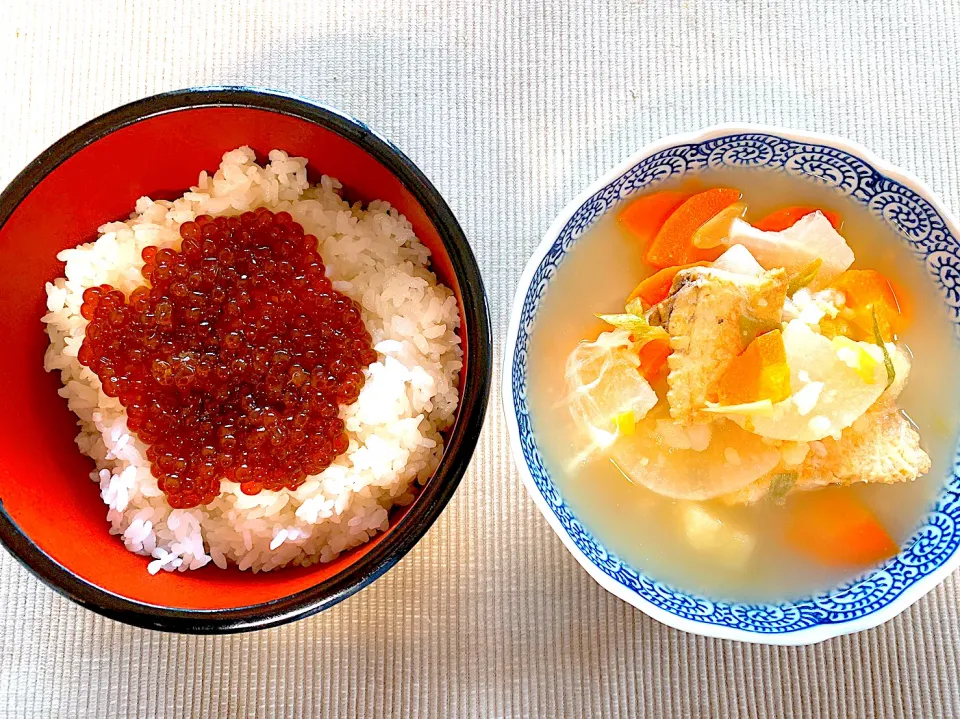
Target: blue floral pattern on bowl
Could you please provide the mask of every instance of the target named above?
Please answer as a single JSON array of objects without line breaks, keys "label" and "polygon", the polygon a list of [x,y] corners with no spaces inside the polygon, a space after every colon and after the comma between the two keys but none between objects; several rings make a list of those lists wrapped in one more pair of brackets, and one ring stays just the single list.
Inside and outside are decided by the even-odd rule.
[{"label": "blue floral pattern on bowl", "polygon": [[[937,209],[913,189],[883,173],[854,154],[828,145],[794,140],[763,132],[736,132],[700,142],[674,145],[645,157],[585,200],[568,220],[535,269],[523,297],[513,353],[506,360],[512,406],[505,409],[516,418],[523,461],[536,489],[570,541],[597,570],[624,589],[669,615],[714,628],[706,633],[777,642],[775,637],[813,628],[856,622],[875,614],[893,616],[891,604],[953,559],[960,544],[960,454],[955,459],[953,473],[939,495],[935,505],[898,555],[867,575],[826,592],[800,600],[773,604],[746,604],[715,601],[679,590],[644,575],[607,551],[577,519],[556,488],[540,454],[527,405],[527,355],[530,332],[542,297],[567,252],[596,220],[635,193],[643,192],[672,177],[718,167],[745,166],[812,178],[866,206],[872,214],[895,229],[922,261],[952,314],[955,335],[960,338],[960,244]],[[843,629],[823,633],[818,639],[843,633]]]}]

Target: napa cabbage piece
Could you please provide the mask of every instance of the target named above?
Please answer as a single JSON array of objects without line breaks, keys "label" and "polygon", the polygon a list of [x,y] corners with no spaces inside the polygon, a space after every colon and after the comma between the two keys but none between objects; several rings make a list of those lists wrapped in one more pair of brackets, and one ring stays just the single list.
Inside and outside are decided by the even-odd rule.
[{"label": "napa cabbage piece", "polygon": [[642,302],[639,298],[633,300],[626,305],[624,313],[612,314],[596,314],[598,318],[620,330],[628,332],[635,349],[639,350],[645,343],[656,340],[669,341],[669,336],[663,328],[658,326],[651,326],[644,313]]},{"label": "napa cabbage piece", "polygon": [[[734,412],[715,405],[708,407],[712,412],[724,414],[757,435],[772,439],[806,442],[837,436],[868,410],[888,387],[888,369],[884,362],[884,351],[872,343],[831,340],[815,332],[801,320],[792,320],[786,324],[783,333],[784,348],[790,371],[793,394],[785,400],[750,412],[750,407]],[[909,371],[909,363],[902,351],[890,344],[883,349],[889,353],[895,373],[899,362],[902,373]]]},{"label": "napa cabbage piece", "polygon": [[757,229],[743,220],[735,219],[731,224],[730,232],[724,242],[726,246],[744,245],[760,265],[767,269],[781,267],[790,275],[799,275],[812,266],[816,260],[821,260],[816,272],[806,285],[812,291],[824,287],[850,267],[854,260],[854,254],[844,239],[833,227],[823,214],[818,211],[807,215],[788,228],[779,232],[769,232]]},{"label": "napa cabbage piece", "polygon": [[604,448],[610,446],[619,436],[633,434],[633,424],[643,419],[658,402],[657,394],[638,370],[640,362],[637,350],[637,343],[633,341],[629,329],[621,329],[603,333],[593,342],[580,342],[568,357],[565,369],[568,405],[578,426],[584,429],[590,440],[590,448]]}]

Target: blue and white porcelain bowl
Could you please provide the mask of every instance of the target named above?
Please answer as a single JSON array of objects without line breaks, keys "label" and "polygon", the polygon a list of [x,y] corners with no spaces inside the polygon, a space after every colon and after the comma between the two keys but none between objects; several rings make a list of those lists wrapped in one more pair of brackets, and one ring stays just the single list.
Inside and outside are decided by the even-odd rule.
[{"label": "blue and white porcelain bowl", "polygon": [[838,138],[757,126],[720,126],[692,134],[670,137],[645,148],[591,186],[562,211],[525,268],[515,298],[505,350],[502,395],[512,450],[525,485],[548,522],[572,554],[596,581],[609,591],[663,623],[682,630],[708,636],[772,644],[806,644],[874,627],[892,618],[931,590],[960,564],[960,457],[955,461],[952,475],[945,478],[936,503],[898,554],[870,573],[827,592],[795,601],[769,604],[747,604],[716,601],[662,583],[623,562],[584,527],[560,494],[541,456],[527,401],[528,344],[542,298],[567,253],[593,224],[637,193],[647,192],[667,179],[711,168],[730,166],[760,168],[812,178],[867,207],[879,219],[894,229],[923,264],[953,318],[955,334],[960,338],[960,248],[958,224],[935,195],[918,179],[880,160],[863,147]]}]

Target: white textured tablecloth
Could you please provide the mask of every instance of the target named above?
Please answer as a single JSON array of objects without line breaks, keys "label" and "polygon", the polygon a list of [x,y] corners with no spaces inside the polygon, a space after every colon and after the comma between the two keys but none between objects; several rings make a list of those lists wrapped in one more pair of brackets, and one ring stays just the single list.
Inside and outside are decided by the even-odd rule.
[{"label": "white textured tablecloth", "polygon": [[[33,157],[71,128],[119,104],[161,91],[201,84],[242,83],[282,89],[328,102],[366,121],[400,146],[432,179],[460,219],[478,257],[490,296],[498,371],[509,306],[521,268],[556,212],[600,173],[649,140],[721,121],[754,121],[834,133],[857,140],[925,179],[955,210],[960,209],[956,131],[960,112],[960,3],[955,0],[553,0],[438,0],[162,3],[3,0],[0,4],[0,185],[6,184]],[[600,589],[562,547],[527,497],[513,467],[495,390],[474,462],[446,513],[407,558],[368,589],[319,616],[274,630],[220,638],[167,635],[134,629],[91,614],[44,587],[6,553],[0,550],[0,717],[225,717],[410,716],[551,717],[664,716],[835,717],[960,715],[958,583],[955,576],[895,620],[875,630],[801,649],[751,646],[688,636],[658,624]]]}]

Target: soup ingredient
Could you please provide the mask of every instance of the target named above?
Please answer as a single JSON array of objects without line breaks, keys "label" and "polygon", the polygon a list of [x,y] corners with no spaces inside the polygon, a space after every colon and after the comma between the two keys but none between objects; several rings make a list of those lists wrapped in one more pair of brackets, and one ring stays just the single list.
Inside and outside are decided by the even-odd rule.
[{"label": "soup ingredient", "polygon": [[[891,357],[897,369],[897,379],[864,414],[843,430],[839,438],[826,437],[821,441],[813,442],[800,463],[794,490],[813,490],[832,485],[848,485],[858,483],[897,483],[915,480],[928,472],[931,465],[929,456],[921,447],[919,434],[914,426],[897,407],[896,398],[906,383],[910,365],[905,353],[898,351]],[[765,477],[735,495],[725,497],[726,501],[736,504],[757,502],[772,491],[771,477]],[[751,406],[747,415],[753,417],[762,412]],[[780,449],[786,460],[785,448]],[[730,415],[731,408],[725,408]]]},{"label": "soup ingredient", "polygon": [[883,360],[887,375],[887,381],[886,388],[889,388],[896,381],[896,371],[890,354],[882,337],[882,333],[875,311],[873,317],[873,322],[874,338],[876,343],[883,353]]},{"label": "soup ingredient", "polygon": [[810,284],[811,289],[818,289],[829,284],[853,263],[854,255],[844,239],[819,211],[804,217],[787,229],[777,232],[766,232],[758,229],[741,220],[733,220],[729,235],[725,241],[726,245],[740,244],[745,246],[762,266],[768,269],[782,267],[790,276],[799,273],[819,258],[822,262],[819,271]]},{"label": "soup ingredient", "polygon": [[727,188],[713,188],[694,195],[681,204],[665,221],[648,248],[644,259],[649,264],[658,268],[694,263],[700,261],[712,261],[722,253],[717,250],[701,250],[693,245],[693,234],[704,224],[725,208],[739,200],[740,196],[739,190]]},{"label": "soup ingredient", "polygon": [[693,246],[700,249],[710,249],[720,246],[728,235],[733,219],[742,218],[746,210],[746,204],[742,202],[735,202],[723,209],[702,225],[694,233],[692,239]]},{"label": "soup ingredient", "polygon": [[835,318],[825,314],[818,322],[818,328],[820,333],[827,338],[843,337],[848,338],[859,336],[861,332],[850,321],[838,314]]},{"label": "soup ingredient", "polygon": [[749,345],[746,350],[734,359],[720,378],[717,387],[719,402],[724,405],[746,404],[763,400],[768,400],[774,403],[784,400],[790,396],[790,372],[787,362],[781,330],[776,329],[756,337]]},{"label": "soup ingredient", "polygon": [[688,423],[700,417],[707,400],[716,391],[716,383],[743,349],[738,321],[740,317],[748,315],[766,323],[779,323],[785,295],[786,277],[782,270],[769,271],[758,277],[732,273],[708,267],[694,267],[678,273],[671,295],[650,311],[651,322],[657,321],[669,331],[672,352],[667,362],[669,368],[667,397],[672,417],[679,422]]},{"label": "soup ingredient", "polygon": [[801,289],[805,288],[813,282],[819,272],[823,262],[820,258],[816,258],[805,268],[791,278],[788,284],[787,295],[792,296]]},{"label": "soup ingredient", "polygon": [[856,567],[873,565],[896,554],[900,549],[868,507],[850,493],[835,491],[797,494],[787,507],[789,511],[785,535],[786,541],[795,551],[816,561],[833,566]]},{"label": "soup ingredient", "polygon": [[127,427],[144,442],[152,473],[172,508],[188,508],[211,502],[220,492],[221,477],[238,482],[245,495],[284,488],[293,490],[328,467],[350,445],[337,405],[356,402],[364,383],[363,368],[378,360],[356,304],[332,288],[314,238],[285,211],[275,214],[262,207],[232,218],[203,215],[180,225],[181,249],[144,247],[142,275],[150,284],[135,288],[129,297],[107,285],[85,289],[80,313],[89,322],[77,360],[97,373],[106,396],[118,398],[127,413]]},{"label": "soup ingredient", "polygon": [[669,295],[676,274],[682,270],[698,266],[708,266],[709,262],[698,262],[690,264],[664,268],[656,272],[642,281],[627,298],[628,303],[636,299],[640,299],[648,307],[655,305],[664,299]]},{"label": "soup ingredient", "polygon": [[765,319],[762,320],[748,314],[738,317],[738,327],[742,346],[747,347],[760,335],[779,329],[780,323]]},{"label": "soup ingredient", "polygon": [[773,474],[769,484],[768,499],[778,503],[783,503],[786,495],[792,491],[796,484],[798,477],[798,472],[794,471],[780,471]]},{"label": "soup ingredient", "polygon": [[[864,382],[871,383],[875,381],[877,367],[879,363],[878,359],[863,345],[844,336],[833,337],[831,343],[837,354],[846,364],[857,371]],[[888,387],[891,382],[890,374],[894,372],[892,362],[888,374]],[[886,349],[881,341],[880,346],[884,353]]]},{"label": "soup ingredient", "polygon": [[668,418],[665,411],[657,408],[638,423],[632,436],[618,438],[609,451],[610,456],[623,473],[632,481],[662,495],[677,499],[706,500],[741,490],[773,470],[780,461],[780,450],[765,443],[760,437],[744,430],[729,420],[721,418],[709,424],[682,425]]},{"label": "soup ingredient", "polygon": [[642,419],[657,403],[657,395],[638,370],[640,365],[636,347],[627,330],[603,333],[593,342],[581,342],[569,356],[566,365],[567,400],[578,424],[586,430],[591,443],[585,450],[587,454],[598,448],[609,447],[623,431],[626,423],[632,424]]},{"label": "soup ingredient", "polygon": [[[891,400],[883,399],[845,430],[839,440],[828,437],[813,446],[798,469],[798,475],[791,490],[814,490],[833,485],[847,486],[859,483],[874,483],[891,484],[915,480],[930,471],[930,458],[920,445],[920,437],[915,428]],[[758,481],[726,499],[730,503],[743,504],[756,502],[774,492],[773,476]]]},{"label": "soup ingredient", "polygon": [[708,556],[729,569],[742,570],[748,563],[755,548],[756,540],[754,536],[737,525],[722,519],[703,505],[692,503],[683,503],[679,509],[681,522],[688,541],[693,549]]},{"label": "soup ingredient", "polygon": [[[882,363],[882,353],[876,346],[868,343],[856,343],[859,351],[866,353],[876,361],[872,381],[864,381],[861,372],[863,368],[862,361],[855,353],[845,354],[842,347],[838,350],[830,340],[816,333],[800,320],[791,320],[783,329],[783,340],[786,359],[790,369],[790,384],[794,389],[795,395],[773,405],[773,412],[738,417],[738,421],[746,421],[752,431],[767,438],[804,442],[819,440],[835,434],[848,427],[878,399],[886,387],[886,371]],[[813,397],[802,395],[808,385],[814,386]]]},{"label": "soup ingredient", "polygon": [[787,229],[804,217],[819,211],[828,220],[835,230],[839,231],[842,224],[842,219],[839,213],[810,206],[790,206],[773,212],[752,225],[758,229],[769,232],[777,232]]},{"label": "soup ingredient", "polygon": [[651,326],[644,315],[642,305],[639,301],[633,300],[627,304],[624,314],[597,314],[598,318],[619,329],[630,333],[632,340],[638,347],[647,342],[655,340],[664,340],[668,338],[667,332],[658,326]]},{"label": "soup ingredient", "polygon": [[[460,320],[456,297],[429,271],[430,252],[417,238],[409,222],[387,203],[351,204],[340,197],[341,186],[333,177],[318,177],[317,185],[308,184],[306,160],[273,150],[265,164],[258,163],[252,150],[243,148],[225,154],[218,172],[201,175],[195,187],[175,201],[140,199],[130,220],[104,224],[96,241],[62,251],[57,257],[66,263],[64,276],[47,285],[47,313],[43,318],[51,342],[43,359],[46,370],[59,372],[64,386],[60,391],[79,420],[78,445],[96,464],[91,476],[105,504],[109,530],[128,550],[149,557],[149,572],[194,570],[209,564],[257,572],[329,561],[389,528],[391,507],[413,502],[418,484],[431,477],[447,445],[443,431],[452,424],[458,405],[462,355],[457,330]],[[180,225],[205,214],[239,214],[262,206],[274,213],[289,212],[305,232],[321,239],[314,250],[325,258],[326,273],[339,292],[358,304],[363,324],[377,351],[377,361],[362,370],[364,382],[357,401],[337,408],[350,444],[322,473],[310,476],[298,488],[244,495],[239,484],[223,478],[220,493],[211,504],[185,509],[172,508],[151,472],[145,444],[128,428],[129,415],[117,398],[104,393],[98,376],[76,360],[89,322],[80,315],[84,289],[107,284],[128,295],[142,284],[142,248],[181,248]]]},{"label": "soup ingredient", "polygon": [[615,426],[616,432],[623,436],[630,436],[635,432],[636,418],[632,410],[626,410],[628,411],[622,412],[615,417]]},{"label": "soup ingredient", "polygon": [[622,226],[645,246],[650,244],[669,216],[689,198],[689,193],[676,191],[662,191],[643,195],[631,201],[621,213],[618,218]]},{"label": "soup ingredient", "polygon": [[[830,322],[834,323],[834,328],[838,329],[850,324],[841,317],[845,300],[841,293],[831,288],[824,289],[812,292],[807,288],[800,288],[793,295],[788,297],[784,307],[784,321],[798,319],[821,333],[832,337],[838,334],[849,337],[850,335],[838,332],[826,332]],[[852,339],[863,339],[857,335]]]},{"label": "soup ingredient", "polygon": [[758,415],[769,416],[773,415],[773,403],[768,399],[765,399],[743,404],[723,405],[709,401],[703,411],[715,414],[723,414],[733,416],[753,417]]},{"label": "soup ingredient", "polygon": [[759,276],[763,273],[764,269],[755,259],[745,247],[741,245],[733,245],[722,254],[712,265],[715,269],[719,269],[734,273],[755,276]]},{"label": "soup ingredient", "polygon": [[890,282],[880,273],[871,269],[847,270],[833,281],[832,286],[843,293],[849,313],[848,317],[861,331],[864,337],[872,337],[874,333],[874,314],[879,325],[880,335],[886,343],[892,341],[903,330],[898,300]]},{"label": "soup ingredient", "polygon": [[641,347],[638,354],[640,361],[640,372],[650,383],[657,379],[663,372],[666,367],[666,361],[671,351],[669,341],[664,339],[656,339],[648,342]]},{"label": "soup ingredient", "polygon": [[800,488],[807,489],[834,484],[846,485],[857,482],[888,483],[911,481],[926,473],[930,466],[930,459],[921,447],[919,434],[892,402],[882,401],[842,433],[840,439],[825,438],[817,452],[811,453],[803,466],[798,484]]}]

